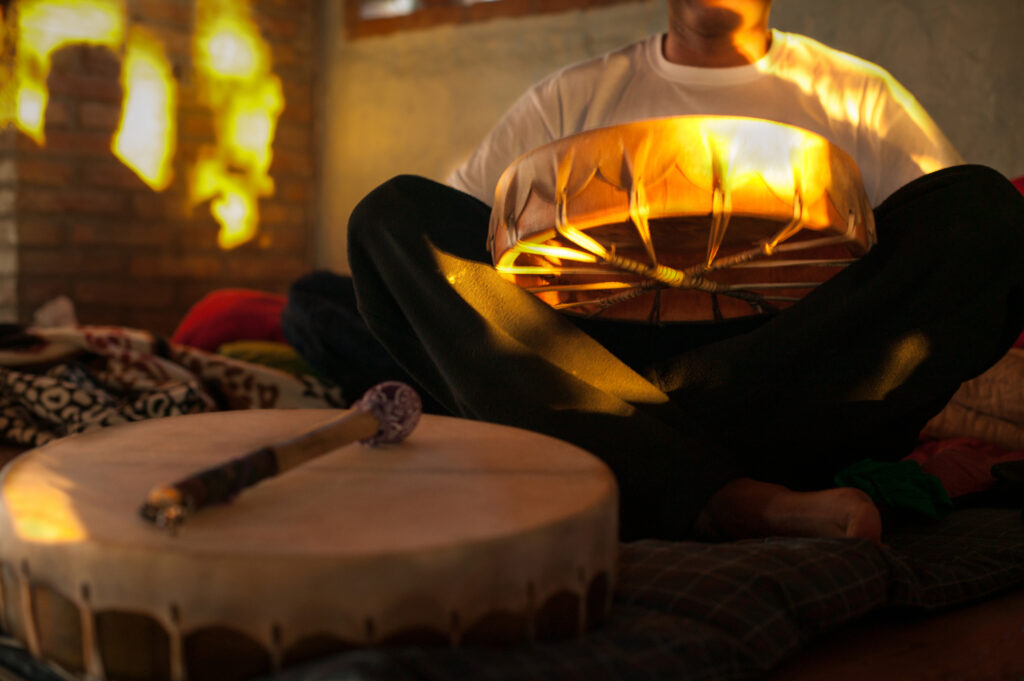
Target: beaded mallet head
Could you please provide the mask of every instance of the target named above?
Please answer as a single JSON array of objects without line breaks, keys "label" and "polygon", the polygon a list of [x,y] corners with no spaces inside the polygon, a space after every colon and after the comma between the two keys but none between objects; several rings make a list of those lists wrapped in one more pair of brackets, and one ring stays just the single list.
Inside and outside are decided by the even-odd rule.
[{"label": "beaded mallet head", "polygon": [[361,441],[364,445],[375,446],[396,443],[405,439],[417,424],[422,413],[422,402],[416,391],[406,384],[396,381],[388,381],[376,385],[368,390],[361,399],[351,406],[356,409],[372,413],[380,424],[376,434]]}]

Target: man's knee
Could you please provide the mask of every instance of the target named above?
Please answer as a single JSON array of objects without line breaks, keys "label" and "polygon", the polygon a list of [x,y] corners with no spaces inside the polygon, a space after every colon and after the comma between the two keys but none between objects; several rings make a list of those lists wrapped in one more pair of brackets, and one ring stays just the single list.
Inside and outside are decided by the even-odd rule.
[{"label": "man's knee", "polygon": [[978,165],[964,165],[944,169],[918,179],[905,187],[884,202],[876,212],[880,242],[893,241],[913,250],[928,253],[938,261],[960,262],[966,267],[986,268],[1005,263],[1019,270],[1019,260],[1024,250],[1024,198],[1008,179],[993,169]]},{"label": "man's knee", "polygon": [[404,251],[410,244],[426,241],[441,250],[464,259],[489,262],[490,258],[486,246],[486,237],[491,208],[474,197],[451,187],[425,178],[412,175],[402,175],[393,178],[370,192],[355,208],[350,218],[348,238],[350,254],[377,250],[381,248]]},{"label": "man's knee", "polygon": [[[1020,260],[1024,255],[1024,197],[1008,179],[997,171],[984,166],[963,166],[966,170],[953,190],[950,201],[956,203],[956,209],[970,226],[970,230],[961,230],[959,237],[975,244],[980,251],[991,258],[991,262],[1002,263],[1015,272],[1020,271]],[[965,248],[965,258],[971,252]]]},{"label": "man's knee", "polygon": [[369,193],[356,205],[350,216],[348,226],[348,237],[350,248],[355,245],[364,244],[371,239],[380,239],[383,232],[390,232],[416,229],[418,221],[413,219],[419,197],[423,194],[425,185],[433,184],[424,178],[412,175],[401,175],[392,178],[377,187]]},{"label": "man's knee", "polygon": [[989,167],[981,165],[964,165],[950,169],[952,190],[958,199],[983,211],[988,206],[1013,214],[1019,218],[1024,210],[1024,197],[1016,187],[1001,173]]}]

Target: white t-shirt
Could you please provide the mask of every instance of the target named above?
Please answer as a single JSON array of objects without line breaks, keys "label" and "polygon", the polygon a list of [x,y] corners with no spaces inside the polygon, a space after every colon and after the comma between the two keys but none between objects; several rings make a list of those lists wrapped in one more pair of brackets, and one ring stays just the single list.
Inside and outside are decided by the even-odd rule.
[{"label": "white t-shirt", "polygon": [[826,46],[805,36],[773,30],[770,51],[754,64],[723,68],[702,68],[669,63],[662,52],[662,34],[556,72],[527,91],[488,134],[466,162],[449,176],[447,183],[492,205],[496,183],[502,172],[521,155],[544,144],[577,132],[645,119],[687,114],[752,116],[794,125],[820,134],[850,154],[860,167],[868,197],[875,206],[904,184],[924,174],[962,162],[960,156],[915,98],[882,67]]}]

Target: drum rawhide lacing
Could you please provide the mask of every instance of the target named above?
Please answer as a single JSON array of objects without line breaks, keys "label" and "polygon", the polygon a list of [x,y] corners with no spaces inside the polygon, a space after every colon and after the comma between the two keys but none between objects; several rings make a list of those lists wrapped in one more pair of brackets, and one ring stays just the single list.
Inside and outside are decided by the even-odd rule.
[{"label": "drum rawhide lacing", "polygon": [[[498,271],[559,309],[582,314],[635,318],[637,313],[616,309],[619,304],[654,292],[643,317],[666,320],[659,294],[667,288],[705,295],[703,304],[691,300],[667,310],[669,319],[696,320],[765,312],[789,304],[867,251],[875,242],[873,215],[854,160],[824,138],[799,128],[758,119],[738,117],[684,116],[646,121],[585,132],[548,144],[521,157],[502,174],[496,192],[488,243]],[[742,302],[746,308],[733,307],[724,315],[719,295]]]}]

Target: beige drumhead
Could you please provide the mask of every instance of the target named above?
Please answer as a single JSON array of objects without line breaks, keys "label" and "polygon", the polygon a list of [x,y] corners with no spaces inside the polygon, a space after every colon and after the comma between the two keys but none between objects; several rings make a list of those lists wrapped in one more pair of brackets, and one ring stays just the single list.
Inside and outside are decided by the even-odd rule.
[{"label": "beige drumhead", "polygon": [[[59,656],[40,621],[39,586],[43,584],[82,612],[82,668],[96,674],[103,665],[96,615],[108,612],[140,613],[167,631],[173,676],[182,676],[181,652],[191,633],[213,628],[228,629],[256,642],[276,666],[305,640],[327,638],[348,645],[374,644],[414,631],[430,631],[455,644],[485,621],[523,622],[525,638],[539,627],[535,617],[553,597],[576,599],[575,617],[581,623],[603,613],[615,564],[617,541],[617,497],[614,479],[602,462],[572,445],[521,429],[427,415],[405,443],[377,449],[352,444],[248,490],[229,504],[204,510],[189,519],[177,536],[170,536],[138,518],[138,507],[151,488],[267,444],[297,435],[338,416],[332,410],[255,410],[176,417],[120,426],[62,439],[20,457],[4,470],[0,514],[0,556],[9,625],[42,657]],[[599,607],[601,613],[587,613],[588,592],[598,582],[604,585]]]}]

